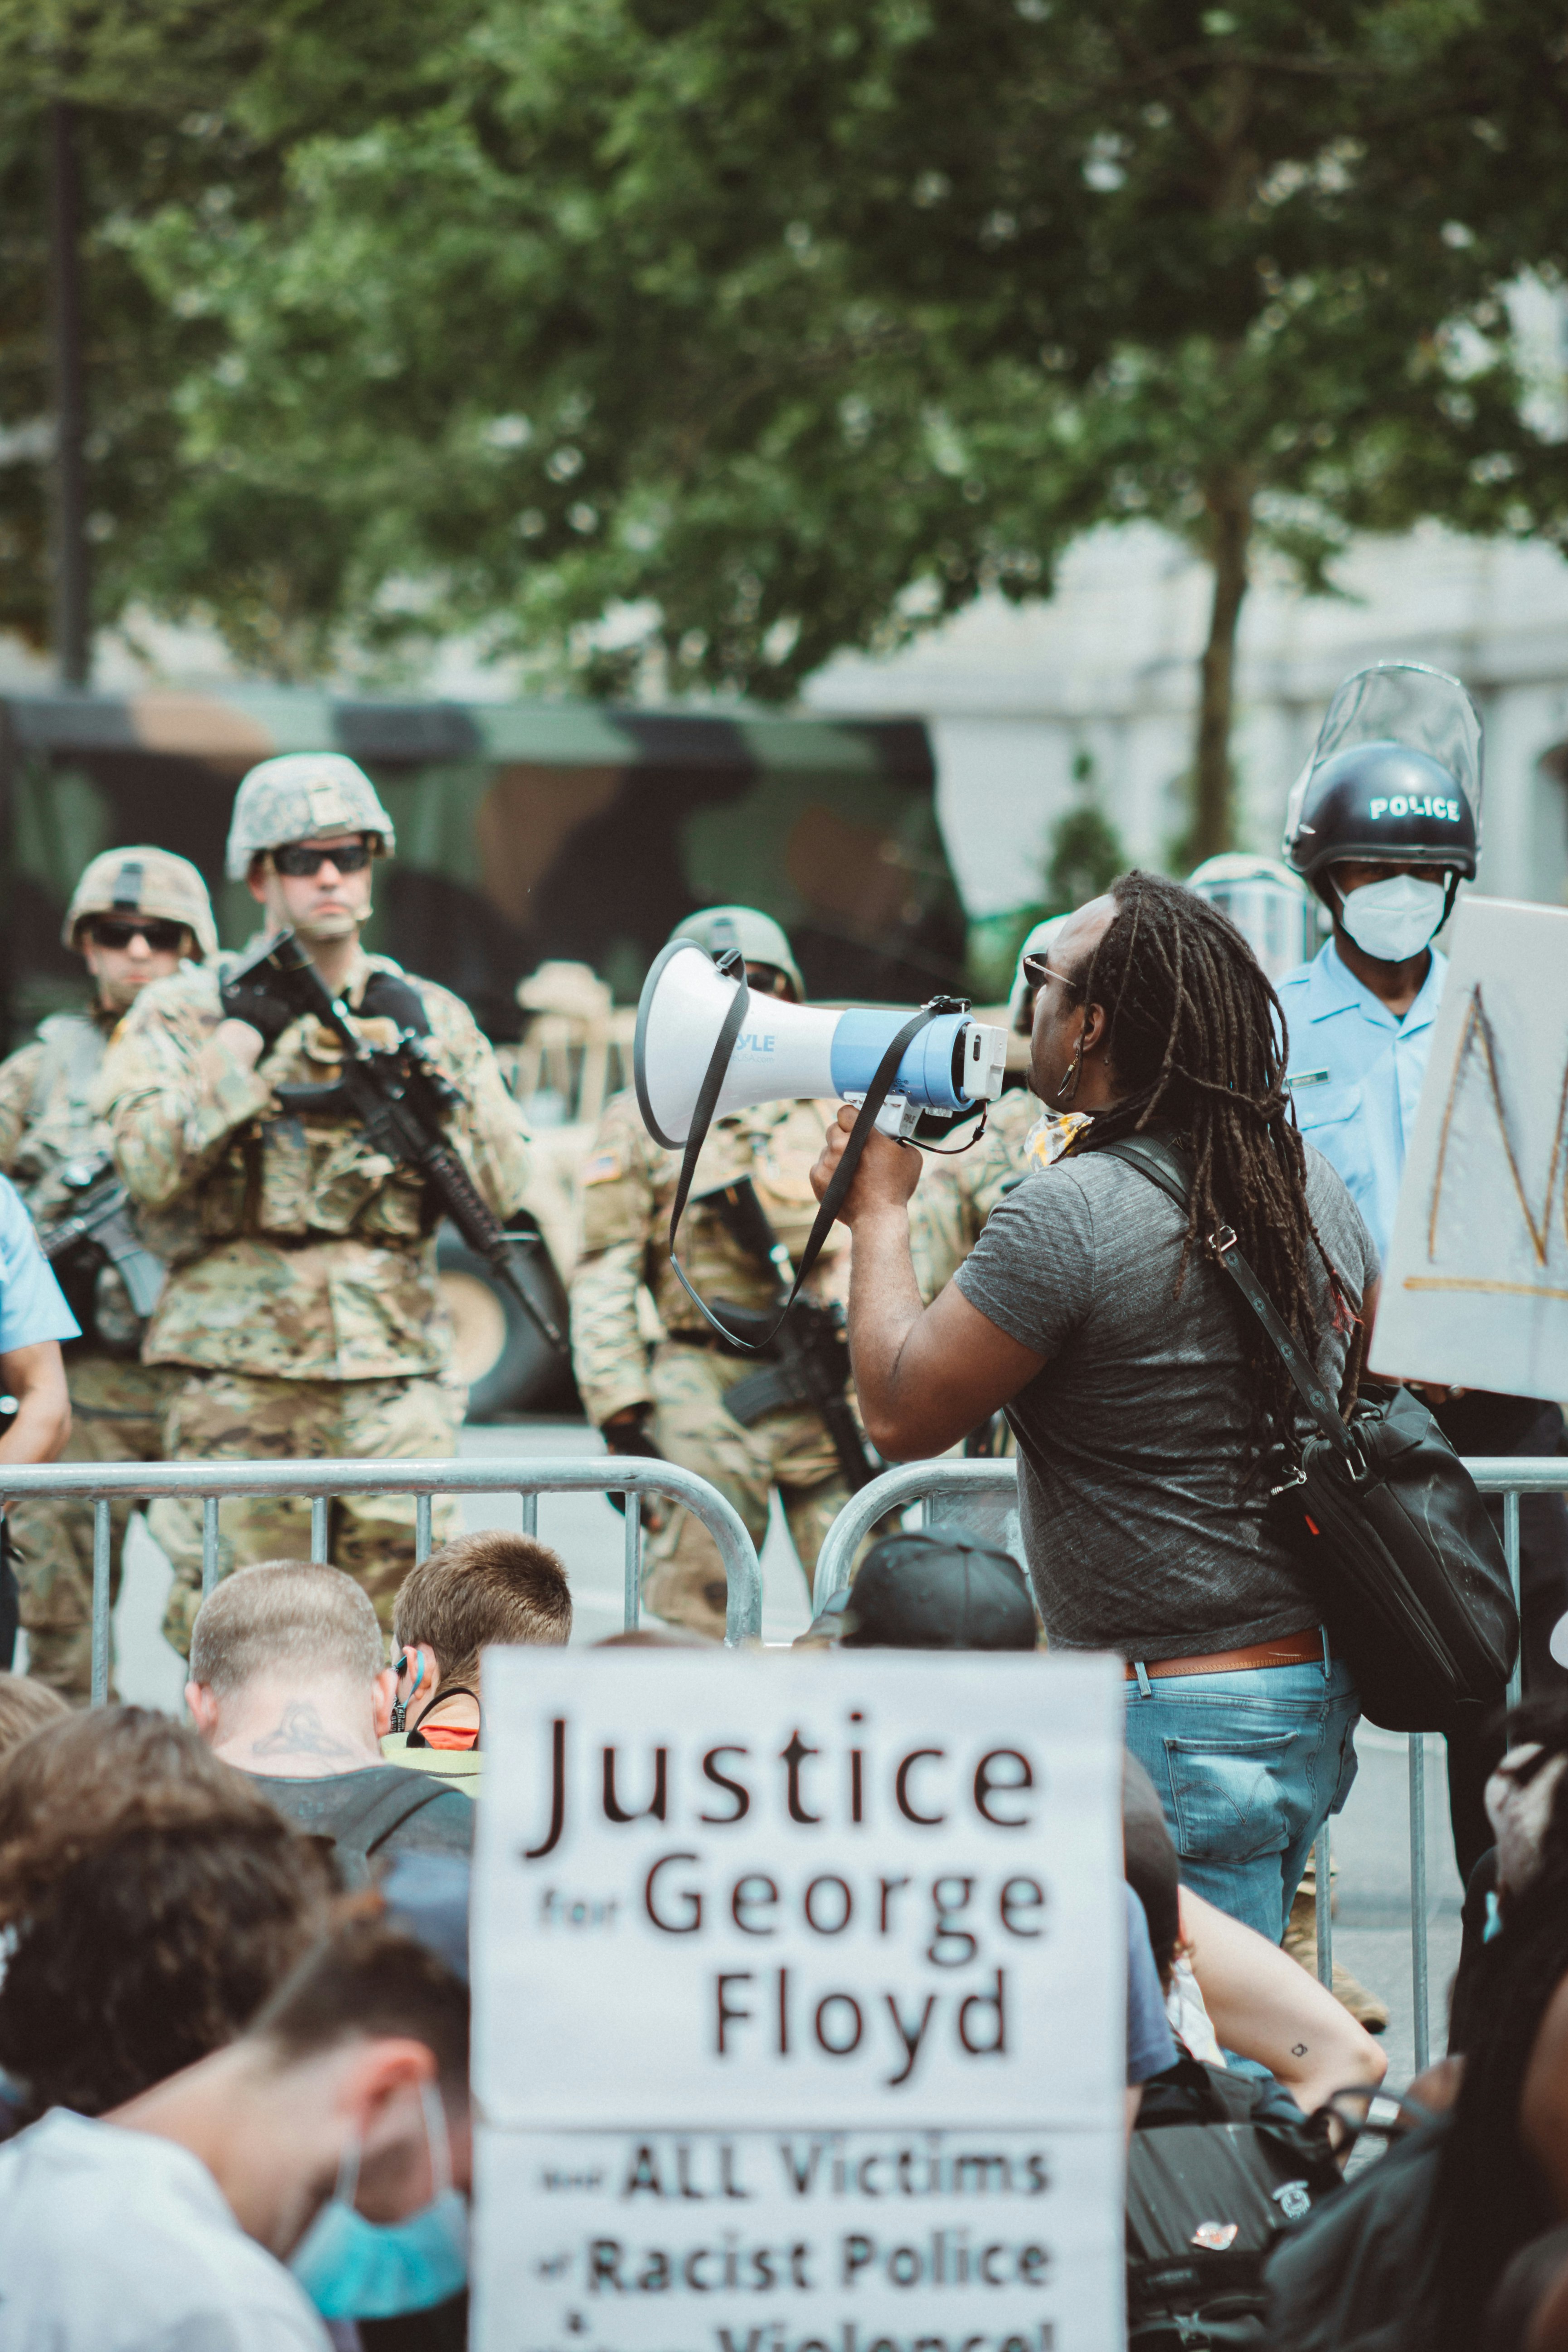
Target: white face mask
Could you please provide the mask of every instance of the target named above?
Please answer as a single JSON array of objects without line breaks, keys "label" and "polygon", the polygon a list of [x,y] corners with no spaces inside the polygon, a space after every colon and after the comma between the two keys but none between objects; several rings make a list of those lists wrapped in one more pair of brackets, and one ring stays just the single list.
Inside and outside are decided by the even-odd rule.
[{"label": "white face mask", "polygon": [[1443,919],[1447,893],[1445,882],[1428,882],[1404,874],[1342,894],[1342,924],[1352,940],[1368,954],[1380,961],[1400,963],[1415,956],[1429,943]]}]

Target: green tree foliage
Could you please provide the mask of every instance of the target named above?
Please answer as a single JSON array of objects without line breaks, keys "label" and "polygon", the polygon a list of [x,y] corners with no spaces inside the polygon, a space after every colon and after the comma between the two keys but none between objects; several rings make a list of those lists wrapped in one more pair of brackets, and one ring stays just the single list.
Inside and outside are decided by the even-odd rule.
[{"label": "green tree foliage", "polygon": [[171,393],[182,464],[133,540],[137,583],[163,608],[210,616],[253,663],[293,675],[350,641],[378,654],[463,626],[508,654],[554,652],[591,690],[625,691],[654,665],[667,684],[784,699],[835,650],[890,647],[990,588],[1018,599],[1047,593],[1062,547],[1095,522],[1142,516],[1185,535],[1213,568],[1214,595],[1194,762],[1193,856],[1226,845],[1230,829],[1229,729],[1236,623],[1260,549],[1320,590],[1348,532],[1436,515],[1467,530],[1565,530],[1562,447],[1525,413],[1502,289],[1523,264],[1552,265],[1562,239],[1549,192],[1568,78],[1560,13],[1539,0],[1239,0],[1226,9],[1154,0],[437,0],[414,34],[393,8],[379,49],[354,15],[282,17],[220,120],[277,170],[131,210],[116,238],[202,356]]}]

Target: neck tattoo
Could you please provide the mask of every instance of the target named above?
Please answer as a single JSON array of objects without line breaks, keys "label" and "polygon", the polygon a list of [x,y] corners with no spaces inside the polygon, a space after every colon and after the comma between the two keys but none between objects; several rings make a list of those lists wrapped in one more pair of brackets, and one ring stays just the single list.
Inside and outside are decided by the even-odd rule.
[{"label": "neck tattoo", "polygon": [[328,1729],[321,1720],[314,1704],[307,1700],[288,1702],[275,1727],[251,1741],[251,1752],[258,1757],[310,1754],[330,1759],[353,1758],[360,1752],[358,1747]]}]

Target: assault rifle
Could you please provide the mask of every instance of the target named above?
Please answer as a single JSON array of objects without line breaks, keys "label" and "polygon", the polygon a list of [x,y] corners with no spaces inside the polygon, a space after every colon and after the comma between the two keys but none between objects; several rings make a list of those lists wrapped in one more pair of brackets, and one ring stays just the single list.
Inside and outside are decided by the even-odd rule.
[{"label": "assault rifle", "polygon": [[40,1234],[40,1245],[51,1266],[65,1267],[73,1258],[89,1262],[89,1253],[113,1265],[122,1280],[134,1314],[143,1321],[152,1315],[163,1286],[166,1272],[163,1262],[141,1242],[132,1222],[129,1192],[118,1176],[108,1153],[68,1163],[60,1171],[62,1181],[78,1196],[74,1212]]},{"label": "assault rifle", "polygon": [[510,1235],[480,1195],[445,1135],[447,1121],[462,1098],[434,1061],[422,1004],[411,984],[379,973],[373,983],[380,1006],[391,1009],[398,1041],[391,1048],[374,1048],[356,1031],[347,1004],[331,993],[290,929],[276,934],[226,979],[222,992],[226,1013],[256,1025],[272,1044],[291,1019],[312,1013],[342,1047],[342,1076],[328,1087],[279,1085],[275,1090],[285,1110],[346,1110],[359,1120],[374,1150],[417,1172],[468,1247],[488,1263],[559,1357],[569,1358],[567,1342],[548,1311],[525,1288],[510,1262],[512,1247],[536,1244],[537,1234]]},{"label": "assault rifle", "polygon": [[[854,1493],[870,1482],[882,1469],[862,1435],[846,1394],[851,1370],[843,1307],[801,1295],[794,1301],[770,1346],[771,1360],[724,1391],[724,1409],[744,1428],[784,1406],[809,1405],[818,1413],[833,1444],[847,1484]],[[777,1286],[773,1307],[756,1310],[715,1299],[713,1313],[739,1341],[755,1343],[771,1329],[794,1282],[794,1266],[762,1206],[751,1180],[747,1177],[701,1197],[717,1213],[739,1248],[770,1270]]]}]

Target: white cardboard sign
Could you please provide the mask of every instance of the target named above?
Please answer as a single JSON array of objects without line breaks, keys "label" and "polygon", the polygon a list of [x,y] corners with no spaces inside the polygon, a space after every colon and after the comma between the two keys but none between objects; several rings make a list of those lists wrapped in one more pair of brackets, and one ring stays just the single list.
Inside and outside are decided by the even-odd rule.
[{"label": "white cardboard sign", "polygon": [[475,2080],[482,2118],[476,2203],[476,2346],[487,2352],[1101,2352],[1121,2326],[1125,1917],[1120,1854],[1121,1670],[1115,1660],[864,1653],[791,1657],[519,1650],[486,1659],[487,1759],[475,1915]]},{"label": "white cardboard sign", "polygon": [[1394,1376],[1554,1399],[1568,1390],[1568,909],[1467,897],[1455,915],[1449,966],[1403,1179],[1373,1341],[1373,1368]]}]

